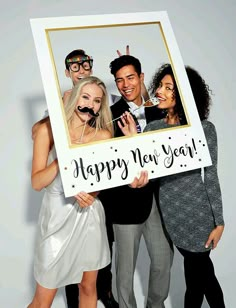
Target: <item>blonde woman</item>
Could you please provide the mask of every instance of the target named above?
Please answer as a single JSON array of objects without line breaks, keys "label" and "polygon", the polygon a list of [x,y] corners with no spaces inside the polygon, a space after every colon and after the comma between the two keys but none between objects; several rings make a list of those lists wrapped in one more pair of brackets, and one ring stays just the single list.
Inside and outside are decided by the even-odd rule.
[{"label": "blonde woman", "polygon": [[[34,141],[32,168],[32,185],[35,190],[39,191],[45,188],[45,192],[39,217],[38,234],[35,252],[34,273],[37,284],[34,297],[28,308],[50,308],[58,288],[66,285],[78,283],[80,296],[79,308],[92,308],[97,307],[96,282],[97,270],[106,266],[110,261],[110,256],[105,225],[104,209],[96,193],[88,194],[82,191],[73,197],[66,198],[64,195],[50,123],[44,123],[38,129]],[[81,80],[73,89],[67,100],[65,110],[71,142],[76,144],[111,138],[113,134],[113,127],[105,123],[111,123],[111,117],[105,85],[101,80],[95,77],[88,77]]]}]

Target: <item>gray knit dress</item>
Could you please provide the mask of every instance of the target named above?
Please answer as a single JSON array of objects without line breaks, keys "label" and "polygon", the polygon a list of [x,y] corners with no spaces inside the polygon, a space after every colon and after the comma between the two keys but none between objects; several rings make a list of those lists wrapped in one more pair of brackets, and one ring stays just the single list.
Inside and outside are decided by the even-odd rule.
[{"label": "gray knit dress", "polygon": [[[201,169],[198,169],[176,174],[162,177],[158,179],[160,186],[159,202],[164,222],[167,230],[173,242],[176,246],[192,252],[201,252],[206,251],[205,244],[212,230],[218,225],[224,225],[222,209],[222,202],[220,186],[217,171],[217,137],[215,127],[211,122],[204,120],[202,124],[206,138],[212,161],[212,166],[204,167],[204,183],[201,174]],[[144,131],[150,131],[171,127],[162,120],[158,120],[152,122],[147,125]]]}]

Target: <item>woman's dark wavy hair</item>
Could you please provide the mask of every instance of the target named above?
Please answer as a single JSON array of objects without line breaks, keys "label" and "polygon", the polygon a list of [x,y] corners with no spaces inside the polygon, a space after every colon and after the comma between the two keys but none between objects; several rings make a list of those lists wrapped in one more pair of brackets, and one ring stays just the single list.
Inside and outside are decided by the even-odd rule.
[{"label": "woman's dark wavy hair", "polygon": [[[209,108],[211,103],[211,99],[210,94],[211,91],[208,86],[198,72],[189,66],[186,66],[186,71],[196,104],[200,119],[203,120],[208,118],[209,114]],[[181,125],[188,123],[187,122],[183,107],[173,72],[170,63],[166,64],[163,64],[157,71],[154,75],[150,84],[149,89],[151,96],[155,96],[156,89],[157,89],[161,81],[165,75],[171,75],[173,79],[174,85],[174,89],[173,94],[176,101],[176,104],[174,108],[175,113],[177,113],[179,117]]]},{"label": "woman's dark wavy hair", "polygon": [[211,97],[212,92],[208,85],[207,85],[205,81],[196,70],[189,66],[186,66],[186,71],[189,81],[194,98],[198,112],[201,121],[209,118],[210,108],[212,102]]}]

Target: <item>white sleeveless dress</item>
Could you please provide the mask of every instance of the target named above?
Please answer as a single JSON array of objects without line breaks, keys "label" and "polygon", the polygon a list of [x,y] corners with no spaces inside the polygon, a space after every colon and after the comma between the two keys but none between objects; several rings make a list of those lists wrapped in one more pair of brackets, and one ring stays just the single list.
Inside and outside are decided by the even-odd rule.
[{"label": "white sleeveless dress", "polygon": [[[39,216],[38,234],[36,243],[34,267],[34,273],[36,281],[43,287],[51,289],[58,288],[63,286],[80,282],[84,271],[97,270],[104,267],[110,263],[110,253],[105,224],[105,216],[103,206],[97,197],[93,204],[85,208],[80,208],[78,203],[74,197],[65,198],[61,181],[60,172],[50,185],[46,187]],[[56,158],[56,152],[54,146],[49,155],[48,165]]]}]

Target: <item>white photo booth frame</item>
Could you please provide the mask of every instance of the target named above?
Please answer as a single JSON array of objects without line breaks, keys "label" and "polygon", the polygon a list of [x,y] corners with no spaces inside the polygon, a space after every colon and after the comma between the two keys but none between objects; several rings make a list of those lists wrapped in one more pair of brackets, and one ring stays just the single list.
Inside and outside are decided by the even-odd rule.
[{"label": "white photo booth frame", "polygon": [[[166,11],[160,12],[150,12],[78,16],[51,18],[39,18],[30,20],[43,83],[57,154],[64,191],[66,197],[72,196],[81,191],[91,192],[131,183],[135,176],[139,175],[141,170],[147,170],[150,178],[154,178],[204,167],[212,164],[202,126],[200,121],[179,49]],[[184,108],[188,124],[183,126],[140,134],[133,137],[114,138],[100,142],[96,142],[78,146],[70,145],[67,125],[66,124],[57,71],[49,34],[53,31],[62,31],[76,29],[98,29],[106,27],[142,26],[143,25],[159,26],[165,44],[169,60],[172,66]],[[82,49],[84,42],[80,42]]]}]

